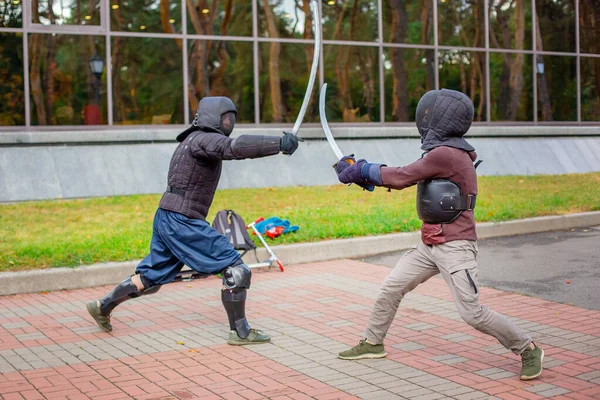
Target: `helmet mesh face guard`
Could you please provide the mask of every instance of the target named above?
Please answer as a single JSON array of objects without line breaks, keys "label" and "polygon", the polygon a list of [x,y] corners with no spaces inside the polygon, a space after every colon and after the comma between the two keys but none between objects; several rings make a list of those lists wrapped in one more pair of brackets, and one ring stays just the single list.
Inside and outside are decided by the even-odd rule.
[{"label": "helmet mesh face guard", "polygon": [[232,132],[235,125],[236,119],[236,113],[232,111],[224,113],[223,113],[220,118],[220,130],[227,136],[229,136]]}]

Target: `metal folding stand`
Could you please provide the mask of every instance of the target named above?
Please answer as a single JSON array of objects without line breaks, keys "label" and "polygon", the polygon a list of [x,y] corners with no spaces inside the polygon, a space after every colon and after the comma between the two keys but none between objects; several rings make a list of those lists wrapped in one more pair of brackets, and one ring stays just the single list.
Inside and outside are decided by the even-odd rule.
[{"label": "metal folding stand", "polygon": [[260,232],[256,227],[256,224],[264,220],[264,217],[262,217],[245,226],[247,229],[251,228],[258,237],[269,254],[270,256],[266,261],[255,264],[247,265],[251,268],[266,267],[272,268],[276,264],[282,272],[285,270],[281,262],[277,257],[272,250],[268,245]]}]

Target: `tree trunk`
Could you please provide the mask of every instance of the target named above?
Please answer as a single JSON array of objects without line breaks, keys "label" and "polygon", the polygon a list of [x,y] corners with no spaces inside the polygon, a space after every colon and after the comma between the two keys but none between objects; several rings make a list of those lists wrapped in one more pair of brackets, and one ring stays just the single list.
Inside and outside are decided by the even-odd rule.
[{"label": "tree trunk", "polygon": [[[165,33],[177,33],[173,24],[169,22],[170,18],[170,0],[160,0],[160,15],[162,28]],[[181,51],[182,48],[182,39],[174,39],[175,42]]]},{"label": "tree trunk", "polygon": [[[355,48],[356,58],[360,69],[359,76],[363,85],[364,91],[365,104],[367,108],[367,112],[366,121],[371,121],[373,116],[374,101],[375,95],[375,85],[370,73],[371,58],[369,55],[366,62],[362,56],[360,48]],[[354,4],[351,16],[350,27],[350,39],[351,41],[355,40],[355,35],[359,0],[354,0]],[[348,58],[346,65],[346,76],[349,77],[349,73],[350,63]],[[349,50],[348,55],[352,54],[353,50]]]},{"label": "tree trunk", "polygon": [[[210,74],[210,96],[228,96],[228,91],[223,83],[223,79],[230,59],[225,42],[219,42],[215,45],[218,46],[217,51],[217,59],[219,66]],[[220,30],[222,35],[226,35],[228,29],[228,25],[231,19],[232,9],[232,4],[233,0],[228,0],[225,7],[225,15],[221,24]]]},{"label": "tree trunk", "polygon": [[461,92],[467,94],[467,80],[465,64],[463,62],[459,62],[459,67],[461,82]]},{"label": "tree trunk", "polygon": [[46,108],[44,102],[44,95],[41,80],[41,63],[43,44],[43,35],[34,33],[30,37],[29,45],[31,58],[30,65],[30,83],[31,93],[36,109],[37,120],[39,125],[47,125]]},{"label": "tree trunk", "polygon": [[[313,28],[313,24],[320,24],[322,21],[314,21],[314,16],[310,7],[310,0],[302,0],[302,9],[305,14],[303,39],[314,40]],[[304,45],[306,68],[308,74],[310,74],[315,50],[314,45]],[[318,96],[310,96],[307,108],[307,118],[313,115],[317,115],[318,113],[317,106],[318,108],[318,101],[314,101]]]},{"label": "tree trunk", "polygon": [[[270,43],[269,60],[269,73],[270,91],[272,107],[272,118],[273,122],[283,122],[284,108],[282,102],[279,59],[281,50],[281,45],[277,42]],[[275,22],[274,15],[268,2],[268,0],[263,1],[265,15],[269,36],[271,38],[278,38],[279,36]]]},{"label": "tree trunk", "polygon": [[[114,117],[113,115],[115,121],[125,121],[126,117],[126,104],[123,95],[122,82],[120,76],[120,72],[123,55],[123,44],[124,38],[119,36],[113,37],[111,59],[112,65],[113,91],[114,105],[113,103]],[[124,22],[119,8],[115,10],[113,14],[119,27],[123,26]]]},{"label": "tree trunk", "polygon": [[[361,48],[355,48],[356,57],[358,61],[361,66],[360,74],[360,78],[363,85],[364,91],[365,103],[367,107],[367,115],[366,120],[369,121],[373,120],[373,114],[375,91],[375,87],[374,80],[372,79],[368,69],[360,52]],[[370,56],[368,56],[368,64],[372,61]]]},{"label": "tree trunk", "polygon": [[[305,16],[304,25],[304,29],[303,38],[311,41],[314,37],[313,32],[313,17],[312,12],[310,8],[310,0],[303,0],[302,6]],[[312,61],[314,53],[314,45],[306,45],[304,47],[307,69],[309,72],[312,66]],[[320,21],[316,21],[316,23],[320,23]]]},{"label": "tree trunk", "polygon": [[[31,35],[29,43],[31,59],[30,62],[30,85],[31,93],[36,109],[36,114],[39,125],[47,125],[46,115],[46,111],[44,103],[44,97],[41,79],[41,61],[43,45],[43,34],[33,34]],[[32,0],[32,19],[34,23],[39,23],[39,4],[38,0]]]},{"label": "tree trunk", "polygon": [[[485,119],[484,114],[486,103],[483,66],[485,65],[485,54],[478,52],[474,52],[472,58],[474,62],[472,68],[471,97],[475,103],[475,101],[477,92],[479,92],[479,100],[476,106],[476,120],[480,121]],[[484,19],[483,6],[483,1],[479,0],[474,3],[473,12],[475,16],[475,37],[473,47],[484,47],[482,31],[483,31],[484,24],[483,17]]]},{"label": "tree trunk", "polygon": [[[335,61],[334,68],[338,87],[339,97],[339,105],[342,112],[344,122],[348,122],[347,117],[348,113],[353,109],[352,100],[350,95],[348,79],[348,71],[346,67],[348,60],[350,50],[348,46],[343,45],[337,46],[339,50]],[[343,4],[341,8],[336,5],[338,10],[335,28],[333,35],[333,40],[339,40],[342,30],[344,19],[346,12],[346,6]]]},{"label": "tree trunk", "polygon": [[[402,48],[390,48],[389,51],[392,64],[393,82],[392,107],[392,121],[408,121],[408,95],[407,74],[404,67],[404,60],[405,50]],[[391,32],[389,40],[394,43],[404,43],[406,39],[408,19],[406,12],[405,4],[403,0],[391,0],[390,3],[392,16]]]},{"label": "tree trunk", "polygon": [[[512,60],[513,54],[502,53],[503,62],[502,67],[502,71],[500,76],[498,96],[497,104],[498,116],[500,120],[510,120],[509,114],[510,88],[510,79]],[[506,2],[503,1],[496,4],[495,9],[498,23],[501,28],[502,45],[498,39],[494,29],[490,29],[490,38],[496,48],[510,48],[510,30],[508,22],[503,13]],[[493,7],[490,2],[490,12]],[[510,7],[508,11],[512,11]]]},{"label": "tree trunk", "polygon": [[221,24],[220,29],[220,34],[223,35],[227,35],[228,31],[228,26],[231,19],[233,6],[233,0],[227,0],[227,2],[225,6],[225,15]]},{"label": "tree trunk", "polygon": [[[510,67],[510,75],[509,82],[510,90],[509,95],[510,101],[509,103],[507,119],[512,121],[516,119],[522,91],[524,84],[523,74],[524,54],[518,53],[513,55],[512,65]],[[515,49],[521,50],[524,48],[525,28],[525,23],[524,0],[516,0],[515,15]]]},{"label": "tree trunk", "polygon": [[55,90],[56,74],[57,72],[55,56],[56,58],[57,38],[56,36],[48,35],[47,38],[46,51],[44,80],[46,84],[45,98],[46,104],[47,123],[52,125],[56,123],[54,115]]},{"label": "tree trunk", "polygon": [[[585,27],[585,29],[581,29],[581,40],[585,47],[580,50],[585,53],[600,54],[600,40],[597,39],[600,37],[600,13],[598,13],[598,4],[596,0],[580,0],[580,9],[586,11],[579,14],[580,26]],[[600,93],[600,63],[594,61],[592,64],[593,69],[592,78],[596,94]],[[594,59],[590,59],[592,62]]]},{"label": "tree trunk", "polygon": [[500,120],[504,121],[511,120],[510,115],[510,108],[509,110],[511,87],[510,89],[511,74],[511,70],[512,58],[514,55],[503,53],[503,60],[502,71],[500,77],[498,97],[497,103],[497,107]]},{"label": "tree trunk", "polygon": [[[475,66],[478,79],[479,83],[479,101],[477,107],[478,112],[477,115],[477,120],[481,121],[485,120],[484,113],[487,105],[487,101],[485,93],[484,76],[485,54],[479,52],[475,54],[476,62]],[[473,99],[475,99],[475,94],[473,94]]]},{"label": "tree trunk", "polygon": [[[96,52],[93,36],[87,36],[83,44],[82,48],[82,52],[84,59],[89,60],[93,57]],[[96,77],[92,72],[90,68],[86,68],[87,73],[88,103],[91,101],[88,99],[95,99],[96,81]],[[90,13],[95,12],[94,5],[96,0],[88,0],[88,6]],[[80,0],[77,0],[77,8],[80,9]]]},{"label": "tree trunk", "polygon": [[[432,24],[433,14],[432,2],[429,0],[421,0],[421,12],[420,16],[421,24],[421,42],[424,44],[430,44],[429,31]],[[435,89],[435,67],[434,50],[425,50],[426,66],[427,71],[426,86],[426,91]]]},{"label": "tree trunk", "polygon": [[[353,50],[348,46],[341,46],[336,63],[336,74],[338,75],[342,107],[343,118],[344,122],[352,122],[356,120],[356,115],[359,111],[359,108],[354,109],[350,88],[350,56]],[[354,40],[354,34],[355,24],[358,6],[358,0],[354,0],[351,16],[350,27],[350,40]],[[336,22],[336,31],[338,35],[342,32],[343,18],[344,13],[340,13],[340,17]],[[363,81],[363,85],[365,88],[365,96],[368,100],[371,95],[368,92],[370,86]],[[364,71],[365,67],[359,58],[360,66]]]},{"label": "tree trunk", "polygon": [[[540,103],[540,107],[542,116],[541,121],[553,121],[552,111],[547,84],[545,73],[543,74],[537,73],[538,91],[538,99]],[[543,47],[542,38],[540,30],[539,20],[536,12],[536,43],[537,51],[543,51]],[[543,56],[538,54],[537,56],[536,67],[538,63],[544,63]]]},{"label": "tree trunk", "polygon": [[[207,70],[212,42],[205,40],[197,40],[191,49],[189,62],[190,80],[188,84],[188,95],[191,110],[196,110],[199,101],[198,97],[202,98],[210,95],[210,82],[208,70]],[[206,0],[198,0],[195,5],[193,0],[186,0],[189,15],[196,34],[201,35],[209,35],[213,34],[213,23],[218,3],[218,0],[213,0],[211,11],[204,15],[201,10],[209,8]]]}]

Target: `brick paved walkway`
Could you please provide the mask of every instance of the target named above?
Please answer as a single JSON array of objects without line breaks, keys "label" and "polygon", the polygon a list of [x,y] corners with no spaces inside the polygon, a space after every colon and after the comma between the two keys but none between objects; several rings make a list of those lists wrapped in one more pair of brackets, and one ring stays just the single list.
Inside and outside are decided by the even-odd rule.
[{"label": "brick paved walkway", "polygon": [[254,272],[248,303],[248,316],[252,325],[273,335],[272,344],[237,348],[225,344],[228,333],[227,319],[220,300],[220,281],[216,278],[167,285],[157,294],[126,302],[115,311],[113,319],[114,331],[110,334],[99,331],[85,311],[85,301],[105,294],[110,287],[37,294],[0,297],[0,396],[4,399],[36,399],[51,398],[84,399],[191,399],[195,398],[256,399],[335,399],[342,398],[473,399],[480,398],[527,399],[547,398],[566,399],[600,399],[600,312],[592,311],[485,288],[481,291],[483,303],[504,314],[531,334],[546,351],[545,370],[541,378],[527,383],[519,380],[520,359],[500,346],[496,341],[475,331],[460,320],[443,280],[435,277],[406,297],[386,340],[387,359],[344,361],[336,358],[337,352],[357,343],[380,284],[390,269],[353,261],[340,260],[289,267],[283,273],[276,270]]}]

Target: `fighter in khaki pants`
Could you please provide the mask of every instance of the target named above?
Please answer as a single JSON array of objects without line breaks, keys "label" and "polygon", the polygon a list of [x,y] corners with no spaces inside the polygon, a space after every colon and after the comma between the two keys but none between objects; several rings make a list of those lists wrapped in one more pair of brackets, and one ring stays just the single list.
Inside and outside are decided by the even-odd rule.
[{"label": "fighter in khaki pants", "polygon": [[373,185],[399,190],[417,184],[417,211],[423,223],[421,231],[422,243],[403,255],[383,283],[372,311],[365,333],[365,338],[354,347],[338,354],[340,358],[349,360],[386,357],[383,342],[401,301],[406,294],[436,274],[441,273],[452,293],[456,307],[463,320],[476,329],[494,337],[505,347],[522,357],[521,380],[533,379],[541,374],[544,351],[532,342],[531,338],[501,315],[479,304],[479,290],[477,282],[477,240],[473,210],[477,194],[476,155],[474,149],[463,137],[472,123],[474,109],[471,100],[460,92],[444,89],[427,92],[417,105],[416,122],[421,136],[422,148],[425,152],[422,158],[404,167],[393,168],[347,157],[341,158],[336,167],[341,183],[356,183],[366,187]]}]

